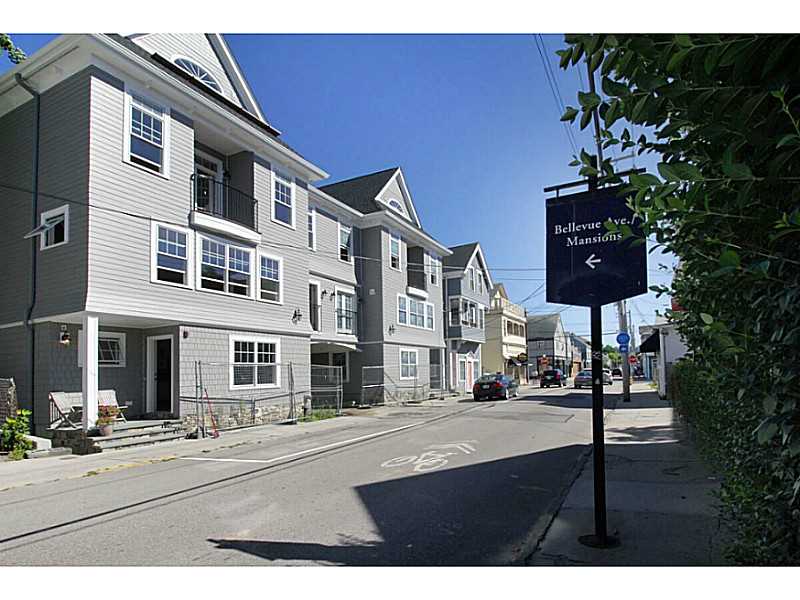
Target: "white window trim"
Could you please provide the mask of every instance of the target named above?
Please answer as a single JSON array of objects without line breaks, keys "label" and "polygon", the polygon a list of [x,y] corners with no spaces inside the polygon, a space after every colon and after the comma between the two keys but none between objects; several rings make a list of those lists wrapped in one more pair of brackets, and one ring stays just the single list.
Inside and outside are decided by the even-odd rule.
[{"label": "white window trim", "polygon": [[[296,229],[297,203],[296,184],[290,170],[286,169],[279,165],[273,166],[271,176],[270,217],[273,222],[287,228],[294,230]],[[285,222],[276,218],[275,213],[277,201],[275,198],[275,190],[278,177],[278,173],[280,173],[280,178],[285,182],[289,183],[291,199],[291,225]]]},{"label": "white window trim", "polygon": [[[400,272],[403,266],[402,255],[403,244],[401,236],[391,232],[389,232],[389,265],[390,269]],[[398,253],[397,257],[398,261],[398,265],[396,268],[392,266],[392,243],[395,239],[398,244]]]},{"label": "white window trim", "polygon": [[[399,347],[399,380],[413,380],[419,378],[419,349],[415,348],[411,348]],[[403,352],[415,353],[416,358],[415,363],[414,363],[416,370],[416,375],[414,376],[403,377],[402,372],[403,363],[402,360]]]},{"label": "white window trim", "polygon": [[309,327],[311,327],[312,333],[318,333],[322,332],[323,327],[322,318],[322,302],[321,295],[322,289],[320,280],[309,279],[309,285],[317,285],[317,317],[318,329],[314,329],[311,326],[311,318],[309,315]]},{"label": "white window trim", "polygon": [[[283,257],[260,251],[258,253],[258,261],[256,272],[258,279],[256,293],[256,300],[262,302],[270,304],[281,305],[284,303],[284,261]],[[279,266],[279,298],[277,301],[262,299],[261,296],[261,257],[272,259],[277,261]]]},{"label": "white window trim", "polygon": [[[425,255],[427,262],[428,269],[425,271],[428,278],[428,282],[432,285],[438,287],[441,285],[442,276],[441,275],[441,259],[430,254],[426,253]],[[431,282],[431,275],[435,275],[435,282]]]},{"label": "white window trim", "polygon": [[[259,271],[256,270],[257,254],[254,248],[244,246],[226,239],[203,234],[197,234],[197,240],[195,246],[195,288],[197,291],[219,295],[231,298],[237,298],[245,300],[254,300],[257,287],[255,277],[260,274],[260,262],[258,262]],[[202,239],[207,239],[216,243],[221,243],[227,246],[233,246],[250,253],[250,273],[248,295],[241,295],[228,292],[204,288],[202,286]],[[228,252],[226,249],[226,264],[225,269],[228,270]]]},{"label": "white window trim", "polygon": [[[170,110],[165,103],[153,99],[147,94],[142,94],[136,89],[130,87],[126,84],[124,88],[124,116],[123,139],[123,162],[143,171],[170,180],[171,122]],[[159,106],[163,109],[162,148],[162,168],[160,172],[149,169],[135,162],[130,159],[131,112],[131,105],[132,95],[136,95],[147,101]]]},{"label": "white window trim", "polygon": [[42,232],[39,236],[40,246],[40,251],[48,250],[54,248],[67,244],[69,241],[69,204],[65,204],[57,208],[42,212],[40,215],[40,226],[44,225],[48,219],[63,214],[64,220],[64,241],[47,246],[45,244],[47,236],[47,231]]},{"label": "white window trim", "polygon": [[[349,264],[353,264],[353,227],[349,225],[346,225],[338,221],[337,240],[337,249],[338,259],[342,262]],[[349,256],[349,260],[341,260],[341,233],[342,229],[346,229],[350,231],[350,235],[348,241]]]},{"label": "white window trim", "polygon": [[[399,200],[393,196],[391,196],[386,199],[381,198],[379,201],[392,211],[399,214],[404,217],[408,219],[409,217],[406,207],[404,202]],[[391,205],[392,200],[398,203],[400,207],[399,209]]]},{"label": "white window trim", "polygon": [[317,216],[317,211],[315,207],[309,206],[307,210],[308,215],[310,215],[312,220],[312,246],[309,247],[309,250],[316,252],[317,248],[317,229],[318,225]]},{"label": "white window trim", "polygon": [[475,282],[475,271],[474,267],[469,267],[467,270],[467,277],[470,291],[475,291],[476,287]]},{"label": "white window trim", "polygon": [[[435,331],[436,309],[434,303],[413,298],[405,294],[397,293],[397,302],[395,314],[396,318],[396,323],[401,326],[428,331]],[[423,326],[413,325],[411,323],[411,302],[412,300],[424,306],[423,315]],[[406,310],[407,322],[402,324],[399,317],[400,313],[400,299],[401,297],[406,299]],[[433,323],[434,325],[432,329],[426,326],[427,320],[427,308],[428,306],[432,307],[434,316]]]},{"label": "white window trim", "polygon": [[[194,270],[192,261],[194,256],[194,231],[186,228],[170,224],[153,221],[151,224],[151,245],[150,252],[151,266],[150,281],[155,284],[188,289],[194,289]],[[164,281],[157,279],[158,229],[159,226],[178,231],[186,235],[187,245],[187,254],[186,259],[187,263],[186,284],[181,284]]]},{"label": "white window trim", "polygon": [[[280,388],[281,378],[281,349],[280,338],[276,338],[261,336],[229,334],[229,391],[272,388]],[[255,342],[254,350],[256,359],[258,354],[257,343],[270,343],[275,344],[275,355],[276,383],[270,384],[234,385],[234,364],[249,364],[247,363],[234,363],[235,351],[235,342]],[[261,363],[251,363],[257,365]]]},{"label": "white window trim", "polygon": [[329,352],[328,363],[329,366],[336,366],[332,364],[334,354],[344,354],[345,358],[347,378],[342,378],[342,383],[349,383],[350,379],[350,351],[343,351],[341,352]]},{"label": "white window trim", "polygon": [[334,302],[334,316],[336,333],[344,335],[355,335],[356,328],[356,324],[354,321],[354,328],[351,330],[340,329],[339,326],[338,312],[339,308],[339,302],[338,298],[340,293],[347,295],[351,295],[353,298],[353,310],[356,320],[358,315],[357,306],[357,298],[355,288],[347,287],[335,286],[334,291],[335,289],[336,298]]},{"label": "white window trim", "polygon": [[[120,346],[120,360],[118,364],[108,364],[100,363],[98,350],[98,368],[125,368],[127,364],[126,332],[113,332],[100,330],[98,333],[98,346],[100,339],[107,338],[117,339]],[[85,336],[84,331],[81,327],[78,332],[78,344],[77,348],[78,354],[77,363],[78,361],[78,367],[83,368],[83,354],[80,350],[85,341]]]}]

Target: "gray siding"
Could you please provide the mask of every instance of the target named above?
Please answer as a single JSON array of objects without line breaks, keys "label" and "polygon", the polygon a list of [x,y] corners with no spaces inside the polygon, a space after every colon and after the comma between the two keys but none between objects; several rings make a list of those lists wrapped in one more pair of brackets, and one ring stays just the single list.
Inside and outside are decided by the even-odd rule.
[{"label": "gray siding", "polygon": [[[340,260],[339,255],[339,218],[325,211],[315,204],[312,191],[309,201],[316,211],[316,251],[308,251],[309,269],[313,275],[319,275],[351,285],[356,285],[356,260],[350,263]],[[302,230],[304,235],[303,244],[307,247],[307,210],[302,213]],[[357,250],[358,238],[357,231],[354,227],[355,244],[353,248]],[[349,221],[342,220],[343,225],[351,225]]]},{"label": "gray siding", "polygon": [[[32,215],[32,170],[34,131],[34,104],[32,100],[0,118],[0,136],[6,156],[15,158],[4,160],[0,166],[0,181],[25,191],[3,190],[4,210],[4,235],[0,237],[0,252],[4,258],[2,269],[5,281],[9,282],[0,292],[0,323],[24,321],[30,299],[31,247],[35,247],[38,255],[37,296],[33,318],[81,310],[85,306],[87,269],[87,224],[86,213],[89,149],[89,70],[84,70],[41,94],[40,127],[39,207],[36,216]],[[43,251],[39,250],[39,239],[24,240],[23,236],[39,223],[39,216],[42,212],[65,205],[69,206],[69,243]]]},{"label": "gray siding", "polygon": [[[325,297],[320,299],[319,317],[320,321],[320,331],[312,333],[312,343],[318,340],[338,341],[343,343],[356,344],[356,336],[337,333],[336,324],[336,303],[334,295],[337,287],[348,286],[342,282],[318,275],[310,274],[309,279],[318,282],[320,286],[320,294],[324,291],[326,291]],[[303,310],[304,315],[308,313],[308,305]],[[357,331],[360,331],[360,322],[357,326]],[[354,287],[354,283],[349,285]]]},{"label": "gray siding", "polygon": [[154,33],[137,37],[132,40],[150,53],[157,53],[167,60],[172,60],[176,55],[180,55],[196,62],[208,70],[219,83],[226,98],[236,104],[242,106],[231,82],[205,34],[199,33]]},{"label": "gray siding", "polygon": [[[150,282],[151,238],[150,219],[188,226],[191,192],[189,182],[193,171],[194,133],[192,128],[175,120],[171,122],[170,173],[169,180],[123,161],[123,92],[99,79],[92,78],[91,149],[89,196],[93,206],[90,217],[89,276],[88,306],[95,311],[172,320],[176,322],[223,326],[233,324],[242,329],[310,334],[307,318],[292,324],[292,315],[297,308],[305,312],[307,305],[308,264],[305,222],[307,190],[299,185],[295,186],[296,230],[272,222],[270,200],[271,172],[260,162],[253,163],[254,195],[259,204],[260,251],[283,258],[283,305],[270,304],[251,299],[165,285]],[[144,219],[104,210],[110,208],[148,216]]]},{"label": "gray siding", "polygon": [[414,222],[410,199],[404,195],[398,183],[398,177],[394,177],[388,185],[383,194],[379,196],[380,200],[387,202],[392,198],[397,200],[405,205],[406,211],[409,221]]}]

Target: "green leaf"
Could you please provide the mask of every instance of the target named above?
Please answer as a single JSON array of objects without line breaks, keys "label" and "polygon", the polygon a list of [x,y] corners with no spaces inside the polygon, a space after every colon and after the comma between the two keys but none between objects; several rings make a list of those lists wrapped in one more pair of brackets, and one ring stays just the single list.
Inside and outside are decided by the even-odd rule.
[{"label": "green leaf", "polygon": [[645,95],[638,100],[633,109],[630,120],[635,123],[640,122],[642,114],[645,108],[647,102],[650,96]]},{"label": "green leaf", "polygon": [[675,40],[678,45],[687,48],[694,46],[690,36],[691,35],[685,34],[675,34]]},{"label": "green leaf", "polygon": [[796,145],[800,143],[800,136],[793,134],[787,134],[780,139],[775,148],[779,148],[785,145]]},{"label": "green leaf", "polygon": [[590,110],[586,110],[582,115],[581,117],[580,124],[580,128],[581,130],[585,129],[591,120],[592,116],[592,112]]},{"label": "green leaf", "polygon": [[595,52],[592,57],[590,63],[590,73],[594,73],[602,61],[604,57],[604,51],[600,50]]},{"label": "green leaf", "polygon": [[560,69],[566,69],[569,64],[572,54],[572,48],[568,48],[563,50],[558,50],[556,53],[561,57],[560,64]]},{"label": "green leaf", "polygon": [[660,185],[661,181],[652,174],[644,173],[642,174],[632,174],[630,177],[630,181],[632,185],[639,189],[646,188],[653,186]]},{"label": "green leaf", "polygon": [[584,110],[591,109],[597,107],[601,103],[601,99],[596,93],[592,92],[584,92],[578,91],[578,99],[581,106]]},{"label": "green leaf", "polygon": [[769,415],[773,415],[777,407],[777,398],[773,395],[768,395],[763,399],[762,403],[765,414]]},{"label": "green leaf", "polygon": [[720,266],[725,267],[731,267],[738,268],[740,265],[740,258],[737,252],[731,249],[727,249],[720,254],[719,262]]},{"label": "green leaf", "polygon": [[758,443],[763,445],[773,438],[779,429],[777,423],[769,419],[765,419],[759,426],[756,431]]},{"label": "green leaf", "polygon": [[722,168],[724,174],[732,179],[753,179],[753,175],[749,167],[742,163],[727,163],[723,162]]},{"label": "green leaf", "polygon": [[712,324],[714,320],[712,316],[706,313],[700,313],[700,317],[703,322],[708,325]]},{"label": "green leaf", "polygon": [[614,81],[606,76],[602,78],[601,86],[603,91],[607,96],[614,97],[622,97],[630,95],[630,89],[624,84]]},{"label": "green leaf", "polygon": [[667,73],[674,73],[679,70],[680,66],[690,53],[691,49],[686,48],[674,54],[670,59],[667,65],[666,70]]},{"label": "green leaf", "polygon": [[560,119],[562,121],[566,121],[573,122],[579,111],[575,107],[568,106],[565,112]]}]

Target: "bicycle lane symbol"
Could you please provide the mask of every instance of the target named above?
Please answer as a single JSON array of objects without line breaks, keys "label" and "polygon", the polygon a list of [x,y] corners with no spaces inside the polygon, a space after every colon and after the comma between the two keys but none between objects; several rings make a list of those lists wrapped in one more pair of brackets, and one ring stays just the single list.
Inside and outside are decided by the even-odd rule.
[{"label": "bicycle lane symbol", "polygon": [[435,470],[448,465],[448,457],[461,454],[469,455],[475,453],[476,449],[474,446],[475,440],[451,442],[446,443],[430,445],[424,448],[422,453],[418,455],[399,456],[386,461],[381,464],[381,468],[393,468],[405,466],[413,466],[413,472],[425,472]]}]

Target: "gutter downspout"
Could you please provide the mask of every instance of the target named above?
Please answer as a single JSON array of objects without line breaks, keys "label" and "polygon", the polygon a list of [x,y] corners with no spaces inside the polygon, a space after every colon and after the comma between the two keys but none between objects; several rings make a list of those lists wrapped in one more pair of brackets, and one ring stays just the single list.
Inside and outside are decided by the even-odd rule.
[{"label": "gutter downspout", "polygon": [[[30,406],[31,414],[31,431],[35,433],[35,394],[34,390],[35,378],[35,334],[32,316],[36,304],[37,294],[37,269],[38,254],[36,246],[39,236],[35,236],[31,241],[31,278],[30,301],[26,314],[25,323],[29,333],[29,385],[31,402]],[[40,94],[24,80],[20,73],[15,73],[15,81],[33,97],[34,105],[34,132],[33,155],[32,202],[32,229],[38,226],[39,180],[39,167],[40,151],[39,147],[40,131]]]}]

